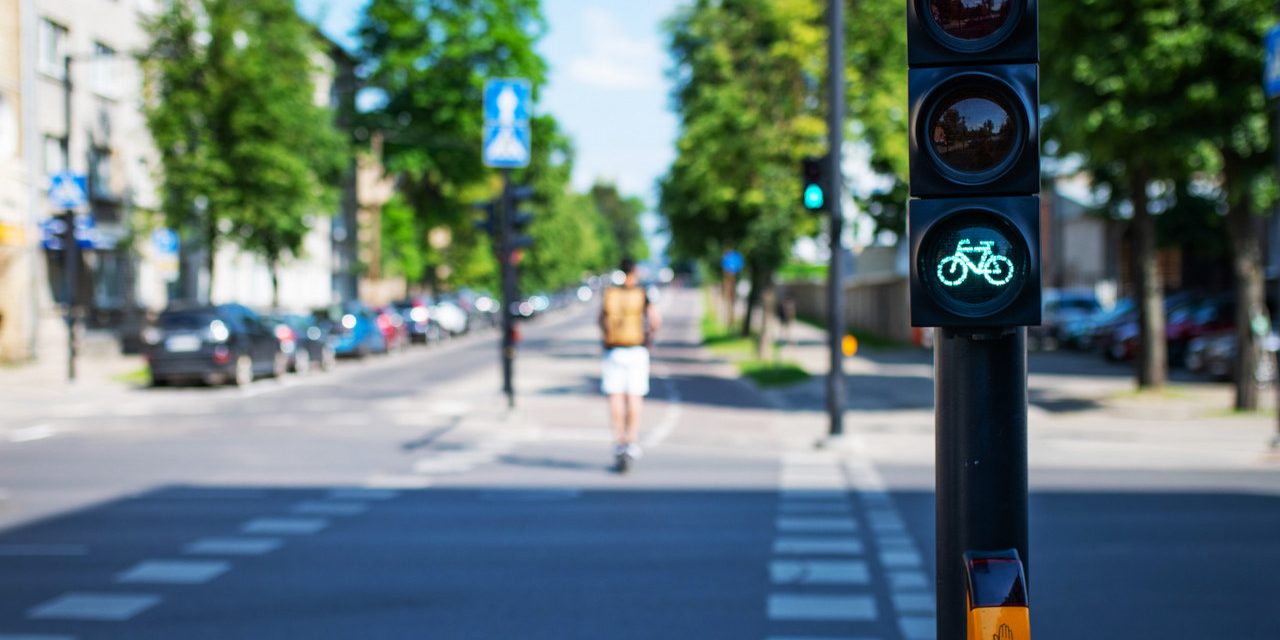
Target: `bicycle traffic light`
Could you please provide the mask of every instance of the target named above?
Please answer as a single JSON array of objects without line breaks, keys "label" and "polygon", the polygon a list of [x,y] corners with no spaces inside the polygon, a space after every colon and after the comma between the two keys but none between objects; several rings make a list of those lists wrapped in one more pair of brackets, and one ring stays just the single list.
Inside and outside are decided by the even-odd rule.
[{"label": "bicycle traffic light", "polygon": [[827,209],[827,182],[825,178],[825,167],[828,162],[828,158],[807,157],[802,160],[802,200],[806,209],[810,211],[821,211]]},{"label": "bicycle traffic light", "polygon": [[991,328],[1035,325],[1040,323],[1039,168],[1039,130],[1037,0],[908,0],[910,195],[908,221],[911,256],[910,300],[913,326]]}]

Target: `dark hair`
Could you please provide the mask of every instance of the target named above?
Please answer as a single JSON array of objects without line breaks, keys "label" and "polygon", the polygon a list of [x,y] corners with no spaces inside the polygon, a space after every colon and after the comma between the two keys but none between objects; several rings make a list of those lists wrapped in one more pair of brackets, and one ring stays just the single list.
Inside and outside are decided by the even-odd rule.
[{"label": "dark hair", "polygon": [[624,257],[620,263],[619,269],[624,273],[629,274],[635,271],[636,265],[636,261],[630,257]]}]

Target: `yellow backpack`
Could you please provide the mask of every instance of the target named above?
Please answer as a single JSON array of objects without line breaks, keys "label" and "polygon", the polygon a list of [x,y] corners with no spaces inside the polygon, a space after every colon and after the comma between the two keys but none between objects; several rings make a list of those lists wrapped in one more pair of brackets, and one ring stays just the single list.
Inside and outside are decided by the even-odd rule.
[{"label": "yellow backpack", "polygon": [[629,347],[645,345],[646,340],[645,327],[647,300],[645,291],[638,287],[616,287],[605,290],[603,301],[603,322],[606,345],[610,347]]}]

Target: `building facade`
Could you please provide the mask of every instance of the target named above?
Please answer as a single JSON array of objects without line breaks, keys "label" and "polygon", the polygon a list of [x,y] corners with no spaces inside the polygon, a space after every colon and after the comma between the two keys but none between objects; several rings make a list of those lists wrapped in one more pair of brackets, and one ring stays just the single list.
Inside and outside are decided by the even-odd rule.
[{"label": "building facade", "polygon": [[24,129],[24,116],[29,115],[23,88],[30,78],[24,78],[23,22],[30,10],[29,0],[0,0],[0,362],[17,362],[30,358],[32,329],[32,263],[36,254],[32,245],[29,204],[32,186],[24,157],[28,143]]}]

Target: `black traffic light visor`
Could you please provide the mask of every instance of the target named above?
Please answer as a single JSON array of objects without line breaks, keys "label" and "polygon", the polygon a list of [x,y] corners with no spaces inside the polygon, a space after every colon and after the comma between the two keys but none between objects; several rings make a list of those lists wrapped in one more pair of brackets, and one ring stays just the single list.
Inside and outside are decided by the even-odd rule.
[{"label": "black traffic light visor", "polygon": [[911,195],[919,197],[930,197],[973,194],[998,194],[1005,195],[1035,193],[1040,188],[1038,90],[1036,65],[996,65],[987,67],[934,68],[914,69],[909,72],[910,111]]},{"label": "black traffic light visor", "polygon": [[908,4],[908,40],[909,66],[918,67],[961,64],[1033,62],[1038,60],[1037,0],[911,0]]}]

